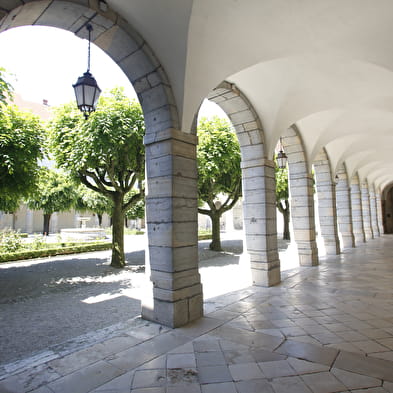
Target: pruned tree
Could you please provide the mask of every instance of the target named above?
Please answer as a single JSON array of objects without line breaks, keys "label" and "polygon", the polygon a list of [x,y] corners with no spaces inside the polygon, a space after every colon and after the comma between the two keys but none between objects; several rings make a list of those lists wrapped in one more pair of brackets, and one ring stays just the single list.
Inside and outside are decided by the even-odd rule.
[{"label": "pruned tree", "polygon": [[5,69],[1,67],[0,68],[0,104],[7,105],[7,102],[11,100],[12,98],[13,88],[12,86],[6,79],[7,74]]},{"label": "pruned tree", "polygon": [[79,211],[89,211],[97,214],[98,219],[98,223],[101,228],[102,223],[103,213],[111,214],[113,208],[112,204],[112,200],[103,194],[96,192],[82,184],[78,188],[76,204],[75,205],[75,209]]},{"label": "pruned tree", "polygon": [[77,195],[75,184],[70,178],[70,177],[61,172],[42,167],[40,171],[38,184],[32,196],[28,199],[27,204],[30,209],[39,210],[43,210],[43,234],[48,235],[50,231],[50,220],[53,213],[58,212],[62,212],[70,210],[74,206]]},{"label": "pruned tree", "polygon": [[231,125],[227,120],[217,117],[213,117],[212,119],[202,118],[198,125],[198,138],[199,142],[197,150],[198,170],[198,194],[200,205],[206,204],[208,208],[198,207],[199,213],[207,215],[210,217],[212,224],[212,241],[209,248],[216,251],[221,251],[220,226],[220,219],[223,214],[233,208],[241,195],[241,169],[240,164],[241,160],[240,147],[235,134],[231,129]]},{"label": "pruned tree", "polygon": [[290,229],[289,231],[290,215],[289,193],[288,184],[288,168],[279,168],[276,164],[275,168],[276,186],[276,206],[279,211],[283,216],[283,240],[290,240]]},{"label": "pruned tree", "polygon": [[22,198],[27,198],[35,188],[39,170],[39,161],[43,156],[43,149],[42,151],[44,130],[39,118],[27,112],[23,112],[13,105],[6,105],[0,102],[0,210],[4,211],[13,212],[19,207]]},{"label": "pruned tree", "polygon": [[[124,217],[129,208],[145,197],[143,184],[145,156],[143,138],[145,130],[143,114],[139,103],[130,100],[126,97],[121,89],[113,89],[110,94],[101,96],[97,109],[86,121],[73,105],[66,105],[58,109],[51,125],[51,149],[58,165],[68,171],[73,177],[92,190],[105,196],[112,201],[112,253],[111,266],[120,268],[125,266],[124,245]],[[139,190],[131,198],[126,199],[127,194],[135,188]]]}]

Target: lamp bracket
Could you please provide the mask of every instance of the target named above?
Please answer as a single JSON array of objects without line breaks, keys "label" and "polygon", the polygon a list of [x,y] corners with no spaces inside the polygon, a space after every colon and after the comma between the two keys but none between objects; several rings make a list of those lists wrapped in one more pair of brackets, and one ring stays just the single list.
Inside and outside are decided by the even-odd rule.
[{"label": "lamp bracket", "polygon": [[98,12],[95,12],[92,16],[85,21],[86,22],[82,24],[74,33],[76,36],[85,26],[87,29],[87,25],[90,25],[91,27],[91,23],[90,23],[98,14]]}]

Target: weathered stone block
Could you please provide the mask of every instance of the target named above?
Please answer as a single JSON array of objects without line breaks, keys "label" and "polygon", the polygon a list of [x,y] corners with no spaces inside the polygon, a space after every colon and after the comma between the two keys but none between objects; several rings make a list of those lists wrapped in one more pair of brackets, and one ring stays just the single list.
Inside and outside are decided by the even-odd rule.
[{"label": "weathered stone block", "polygon": [[196,243],[193,245],[185,247],[173,248],[171,247],[149,246],[150,268],[157,271],[170,272],[187,271],[191,269],[196,269],[198,265],[198,249]]},{"label": "weathered stone block", "polygon": [[150,223],[157,223],[182,222],[197,221],[197,207],[198,203],[196,198],[191,199],[185,198],[153,198],[149,197],[145,199],[147,204],[146,213],[146,221]]},{"label": "weathered stone block", "polygon": [[172,94],[171,95],[169,88],[165,85],[161,84],[144,91],[139,94],[139,100],[142,106],[145,114],[147,113],[167,105],[175,105]]},{"label": "weathered stone block", "polygon": [[189,305],[189,320],[190,322],[198,319],[202,317],[203,317],[203,297],[202,290],[201,288],[201,293],[188,299]]},{"label": "weathered stone block", "polygon": [[197,181],[196,179],[177,177],[158,177],[156,178],[152,178],[147,180],[147,195],[150,197],[171,197],[192,198],[197,195]]},{"label": "weathered stone block", "polygon": [[179,156],[174,156],[169,155],[151,159],[146,162],[146,167],[147,173],[149,177],[158,177],[162,176],[173,175],[182,177],[197,178],[197,166],[195,160]]},{"label": "weathered stone block", "polygon": [[149,236],[149,245],[153,246],[170,247],[182,247],[191,246],[196,244],[197,234],[197,222],[188,222],[182,223],[159,223],[147,224]]},{"label": "weathered stone block", "polygon": [[[138,48],[138,43],[133,40],[130,35],[118,26],[114,25],[98,37],[95,43],[97,45],[103,50],[116,62],[118,62],[125,57],[135,52]],[[137,92],[145,90],[145,89],[141,90],[137,89],[134,83],[134,87]]]},{"label": "weathered stone block", "polygon": [[[183,326],[189,322],[189,314],[188,299],[184,299],[176,302],[171,302],[161,301],[157,299],[154,299],[154,311],[152,320],[173,328]],[[142,316],[147,319],[148,315],[144,315],[142,312]]]},{"label": "weathered stone block", "polygon": [[259,144],[258,145],[254,145],[242,146],[242,157],[245,161],[263,158],[263,145]]},{"label": "weathered stone block", "polygon": [[[255,120],[255,116],[254,115],[251,111],[247,109],[248,110],[241,111],[231,114],[230,118],[234,126],[235,125],[251,122]],[[220,104],[223,105],[223,103]]]},{"label": "weathered stone block", "polygon": [[198,284],[188,286],[177,290],[169,290],[156,287],[155,286],[153,290],[154,298],[161,300],[161,301],[176,302],[180,300],[187,299],[201,294],[202,288],[201,284],[197,283]]},{"label": "weathered stone block", "polygon": [[137,80],[143,76],[150,74],[155,68],[153,63],[149,57],[148,57],[144,51],[144,47],[139,49],[131,54],[127,57],[122,60],[119,64],[125,72],[131,79],[131,83]]},{"label": "weathered stone block", "polygon": [[231,115],[237,112],[248,110],[248,107],[244,99],[239,96],[236,96],[232,98],[225,101],[221,102],[220,107],[225,111],[227,115]]},{"label": "weathered stone block", "polygon": [[148,113],[144,113],[144,116],[147,133],[148,133],[144,138],[148,138],[152,135],[154,135],[158,132],[172,128],[177,128],[179,127],[177,110],[175,106],[168,105],[168,106],[160,108]]},{"label": "weathered stone block", "polygon": [[188,270],[171,272],[167,272],[152,270],[151,273],[151,280],[153,283],[154,288],[158,288],[167,290],[174,291],[181,289],[190,287],[196,285],[200,283],[200,276],[198,272],[197,265],[192,269]]},{"label": "weathered stone block", "polygon": [[316,236],[315,235],[315,231],[313,230],[302,229],[298,229],[294,231],[294,233],[295,239],[299,248],[299,242],[306,242],[315,241]]},{"label": "weathered stone block", "polygon": [[269,270],[252,269],[252,277],[253,285],[257,286],[268,287],[276,285],[281,281],[280,271],[280,267],[276,267],[275,269]]}]

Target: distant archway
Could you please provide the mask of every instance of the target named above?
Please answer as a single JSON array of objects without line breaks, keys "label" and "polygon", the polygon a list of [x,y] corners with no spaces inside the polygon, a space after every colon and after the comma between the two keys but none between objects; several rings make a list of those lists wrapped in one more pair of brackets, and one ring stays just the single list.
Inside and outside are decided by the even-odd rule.
[{"label": "distant archway", "polygon": [[393,232],[393,185],[389,185],[385,190],[384,189],[382,202],[383,218],[383,223],[384,233],[387,234],[392,234]]}]

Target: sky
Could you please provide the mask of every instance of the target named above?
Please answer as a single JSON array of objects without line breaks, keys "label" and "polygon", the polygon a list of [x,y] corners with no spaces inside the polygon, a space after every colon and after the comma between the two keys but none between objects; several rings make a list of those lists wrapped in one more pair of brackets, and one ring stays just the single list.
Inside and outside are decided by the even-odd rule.
[{"label": "sky", "polygon": [[[0,66],[6,69],[12,76],[6,79],[13,85],[15,92],[20,94],[25,100],[40,103],[45,99],[51,107],[75,100],[72,86],[87,69],[87,61],[88,41],[81,39],[70,32],[60,29],[41,26],[25,26],[11,29],[0,34]],[[135,92],[130,82],[117,64],[99,48],[92,43],[91,48],[91,64],[90,71],[95,78],[101,90],[107,90],[117,86],[123,86],[127,95],[131,98],[136,98]],[[210,116],[216,113],[218,107],[214,104],[206,102],[203,106],[202,115]]]}]

